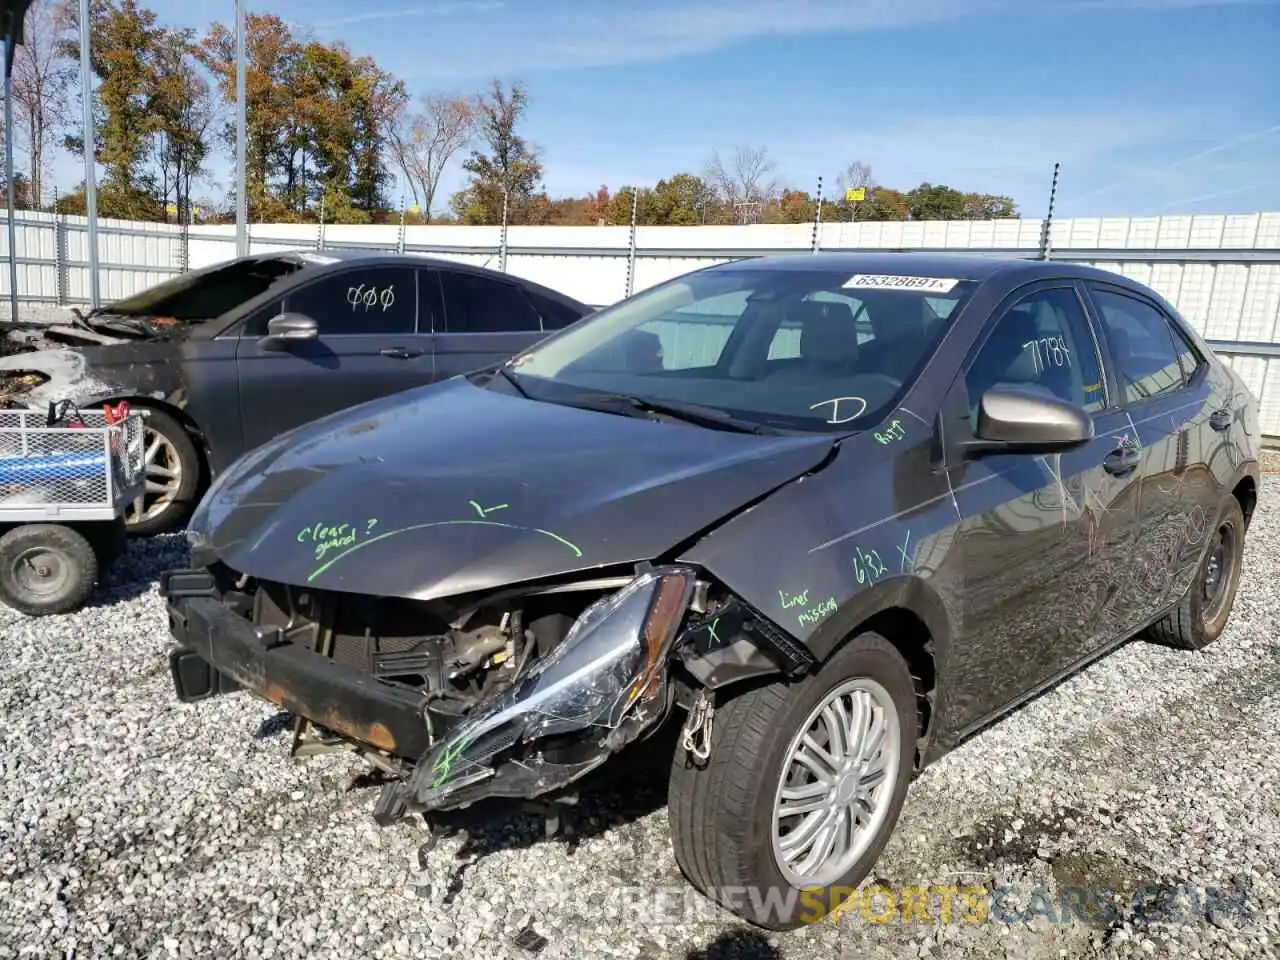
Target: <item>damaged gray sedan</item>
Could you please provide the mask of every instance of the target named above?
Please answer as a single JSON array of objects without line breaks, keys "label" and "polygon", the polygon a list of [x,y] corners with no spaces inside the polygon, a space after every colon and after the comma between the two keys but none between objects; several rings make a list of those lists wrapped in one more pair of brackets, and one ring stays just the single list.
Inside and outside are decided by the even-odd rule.
[{"label": "damaged gray sedan", "polygon": [[692,884],[758,925],[787,929],[829,913],[867,876],[894,828],[912,777],[987,723],[1135,635],[1194,651],[1219,638],[1230,615],[1259,482],[1257,400],[1163,298],[1125,277],[1064,263],[925,256],[825,254],[724,264],[667,282],[573,325],[500,365],[330,415],[248,453],[217,478],[190,521],[191,568],[165,573],[176,693],[187,702],[244,688],[296,715],[295,751],[354,748],[391,776],[374,809],[381,824],[503,797],[551,801],[670,720],[684,725],[671,767],[669,818],[677,861]]}]

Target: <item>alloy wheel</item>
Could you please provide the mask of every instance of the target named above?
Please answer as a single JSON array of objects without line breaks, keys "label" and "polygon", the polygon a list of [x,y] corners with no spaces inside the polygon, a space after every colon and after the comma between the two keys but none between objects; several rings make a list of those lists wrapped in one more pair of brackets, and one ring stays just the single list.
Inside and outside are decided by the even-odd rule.
[{"label": "alloy wheel", "polygon": [[887,689],[869,678],[855,678],[836,686],[810,713],[786,751],[772,813],[772,843],[776,865],[785,878],[796,887],[831,885],[845,876],[870,846],[888,815],[899,766],[901,729],[895,704]]},{"label": "alloy wheel", "polygon": [[183,466],[176,446],[161,433],[144,428],[144,462],[145,488],[127,509],[125,517],[127,523],[131,525],[156,516],[168,509],[180,489],[183,478]]}]

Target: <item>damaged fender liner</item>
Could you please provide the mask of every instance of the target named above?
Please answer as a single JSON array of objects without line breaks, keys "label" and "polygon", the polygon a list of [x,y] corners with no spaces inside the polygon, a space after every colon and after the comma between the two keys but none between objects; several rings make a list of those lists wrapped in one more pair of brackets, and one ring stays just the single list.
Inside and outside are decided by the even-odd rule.
[{"label": "damaged fender liner", "polygon": [[254,694],[338,734],[399,757],[417,760],[430,746],[429,731],[422,715],[422,699],[417,693],[380,683],[361,671],[343,665],[299,644],[271,645],[276,631],[263,631],[211,596],[171,595],[168,606],[171,629],[180,646],[175,656],[189,650]]}]

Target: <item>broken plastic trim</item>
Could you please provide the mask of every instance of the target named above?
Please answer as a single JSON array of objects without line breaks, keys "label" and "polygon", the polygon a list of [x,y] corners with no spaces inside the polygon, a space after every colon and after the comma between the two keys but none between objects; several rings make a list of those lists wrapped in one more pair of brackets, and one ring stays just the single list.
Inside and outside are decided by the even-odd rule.
[{"label": "broken plastic trim", "polygon": [[[695,582],[695,571],[680,567],[665,567],[641,574],[616,593],[594,603],[583,612],[560,645],[490,704],[479,706],[425,755],[408,781],[409,806],[420,809],[441,809],[474,801],[478,792],[466,788],[484,784],[478,795],[535,796],[567,784],[602,763],[662,716],[667,706],[667,656],[687,608]],[[498,765],[490,762],[502,751],[535,739],[582,733],[585,756],[557,764],[540,754]]]}]

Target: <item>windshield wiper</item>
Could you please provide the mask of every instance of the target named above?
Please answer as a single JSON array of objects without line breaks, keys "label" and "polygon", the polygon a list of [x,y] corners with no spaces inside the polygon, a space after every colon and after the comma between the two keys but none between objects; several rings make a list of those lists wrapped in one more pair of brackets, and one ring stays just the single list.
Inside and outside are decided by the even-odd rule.
[{"label": "windshield wiper", "polygon": [[498,366],[495,372],[505,380],[524,398],[531,399],[530,395],[519,383],[514,375],[508,372],[504,364]]},{"label": "windshield wiper", "polygon": [[590,393],[572,401],[576,406],[581,399],[581,405],[606,412],[612,412],[630,416],[662,415],[693,424],[726,431],[757,434],[775,433],[773,429],[763,424],[737,418],[718,408],[697,404],[678,401],[659,400],[622,394],[600,393]]}]

